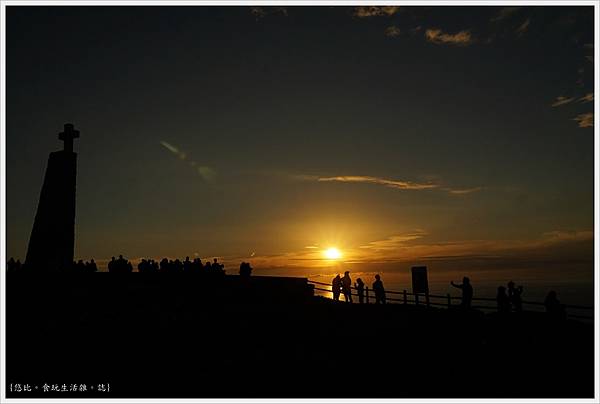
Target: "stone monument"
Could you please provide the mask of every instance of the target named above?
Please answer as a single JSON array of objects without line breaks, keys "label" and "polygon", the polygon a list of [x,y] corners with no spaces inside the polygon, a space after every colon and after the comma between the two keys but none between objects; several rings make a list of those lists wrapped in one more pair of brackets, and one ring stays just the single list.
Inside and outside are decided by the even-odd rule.
[{"label": "stone monument", "polygon": [[76,183],[76,171],[77,155],[73,150],[73,140],[79,137],[79,131],[75,130],[73,124],[64,124],[64,131],[57,136],[64,142],[64,150],[50,153],[46,172],[41,192],[37,211],[29,242],[25,265],[27,269],[38,271],[55,271],[69,269],[72,264],[74,255],[75,227]]}]

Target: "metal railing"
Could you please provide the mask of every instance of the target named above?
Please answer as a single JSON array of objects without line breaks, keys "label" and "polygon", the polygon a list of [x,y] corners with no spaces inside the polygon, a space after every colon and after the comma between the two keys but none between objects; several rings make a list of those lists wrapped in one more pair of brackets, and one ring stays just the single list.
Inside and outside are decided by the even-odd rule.
[{"label": "metal railing", "polygon": [[[401,291],[385,290],[386,298],[386,302],[399,302],[405,305],[412,304],[419,306],[429,307],[434,306],[450,308],[460,306],[456,304],[453,305],[452,301],[462,301],[461,296],[453,296],[449,293],[445,295],[441,295],[426,293],[412,293],[405,290]],[[569,309],[583,311],[593,311],[593,307],[577,305],[562,305],[565,309],[568,318],[591,320],[595,318],[591,315],[583,315],[570,312]],[[493,298],[472,297],[472,301],[494,303],[494,305],[471,305],[471,309],[476,309],[484,311],[497,311],[497,300]],[[540,312],[545,306],[544,302],[522,301],[523,311],[535,311]],[[309,279],[308,282],[314,285],[314,290],[332,293],[332,284],[315,281]],[[371,300],[375,300],[374,296],[370,296],[371,288],[370,290],[367,285],[364,289],[364,294],[365,304],[369,304]],[[352,286],[350,295],[358,297],[357,288]],[[537,307],[539,310],[525,310],[525,306],[530,306]],[[392,295],[401,296],[401,298],[388,297],[387,295]],[[319,286],[326,286],[329,288],[317,287]]]}]

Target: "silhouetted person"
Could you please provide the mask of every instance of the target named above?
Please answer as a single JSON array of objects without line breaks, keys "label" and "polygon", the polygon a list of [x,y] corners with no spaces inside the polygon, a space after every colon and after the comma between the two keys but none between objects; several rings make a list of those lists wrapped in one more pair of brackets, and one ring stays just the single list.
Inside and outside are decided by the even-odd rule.
[{"label": "silhouetted person", "polygon": [[508,286],[508,297],[513,307],[514,311],[518,312],[522,311],[522,301],[521,297],[523,289],[523,287],[519,286],[515,288],[515,283],[512,281],[510,281],[507,286]]},{"label": "silhouetted person", "polygon": [[339,298],[341,290],[341,279],[339,274],[337,274],[335,278],[332,281],[332,286],[333,300],[335,301],[339,301]]},{"label": "silhouetted person", "polygon": [[184,262],[183,263],[183,268],[184,272],[191,272],[192,268],[192,263],[189,258],[189,256],[186,256],[186,258]]},{"label": "silhouetted person", "polygon": [[218,264],[217,258],[214,258],[213,262],[212,267],[213,272],[218,273],[224,273],[224,269],[223,271],[224,265],[219,263]]},{"label": "silhouetted person", "polygon": [[511,311],[511,306],[509,298],[506,293],[506,288],[503,286],[499,286],[497,290],[497,298],[496,296],[498,312],[503,313],[507,313]]},{"label": "silhouetted person", "polygon": [[342,293],[344,294],[345,302],[349,302],[352,303],[351,287],[352,285],[351,279],[349,275],[349,271],[345,271],[344,276],[341,280],[342,288]]},{"label": "silhouetted person", "polygon": [[240,265],[240,270],[239,272],[240,276],[245,277],[250,277],[251,275],[252,267],[251,269],[250,263],[244,262],[243,261]]},{"label": "silhouetted person", "polygon": [[71,270],[72,270],[77,273],[81,273],[85,272],[85,265],[83,261],[81,259],[76,262],[74,260]]},{"label": "silhouetted person", "polygon": [[116,263],[117,268],[116,272],[120,273],[124,273],[127,272],[127,262],[123,257],[122,255],[119,255],[119,257],[116,261],[117,265]]},{"label": "silhouetted person", "polygon": [[160,262],[160,271],[163,272],[168,272],[169,268],[169,262],[167,258],[165,256]]},{"label": "silhouetted person", "polygon": [[205,272],[210,273],[212,269],[211,263],[208,261],[207,260],[204,266],[204,268]]},{"label": "silhouetted person", "polygon": [[364,283],[361,278],[357,278],[355,285],[357,292],[360,305],[364,303]]},{"label": "silhouetted person", "polygon": [[456,284],[451,280],[451,285],[462,290],[462,294],[461,307],[465,309],[469,309],[471,307],[471,303],[473,295],[473,289],[470,283],[470,279],[467,277],[463,277],[463,284]]},{"label": "silhouetted person", "polygon": [[174,268],[173,266],[174,271],[178,272],[182,272],[183,270],[183,264],[179,259],[175,259],[174,264]]},{"label": "silhouetted person", "polygon": [[545,299],[544,304],[547,312],[552,318],[559,319],[564,319],[566,316],[565,308],[564,307],[557,298],[557,295],[555,291],[550,291]]},{"label": "silhouetted person", "polygon": [[375,275],[375,282],[372,284],[373,290],[375,294],[375,303],[378,304],[385,304],[386,302],[385,290],[379,274]]},{"label": "silhouetted person", "polygon": [[117,263],[114,256],[110,258],[112,259],[111,260],[108,264],[108,268],[109,272],[116,272],[117,270]]},{"label": "silhouetted person", "polygon": [[203,266],[201,261],[200,258],[196,258],[193,260],[192,267],[192,271],[196,273],[202,272]]},{"label": "silhouetted person", "polygon": [[97,272],[97,266],[93,258],[92,258],[89,263],[86,264],[86,271],[91,273],[92,272]]}]

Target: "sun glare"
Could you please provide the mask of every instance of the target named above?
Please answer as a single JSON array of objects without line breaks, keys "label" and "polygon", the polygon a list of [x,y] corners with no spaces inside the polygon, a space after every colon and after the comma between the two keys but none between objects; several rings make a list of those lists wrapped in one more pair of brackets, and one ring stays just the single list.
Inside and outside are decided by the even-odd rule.
[{"label": "sun glare", "polygon": [[338,249],[334,247],[331,247],[324,251],[324,256],[328,259],[337,259],[341,258],[342,254],[341,253]]}]

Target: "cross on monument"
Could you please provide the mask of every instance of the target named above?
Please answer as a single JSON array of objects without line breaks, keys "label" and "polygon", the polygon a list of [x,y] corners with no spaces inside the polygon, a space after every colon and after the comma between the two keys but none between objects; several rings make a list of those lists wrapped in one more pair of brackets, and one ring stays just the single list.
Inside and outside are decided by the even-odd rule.
[{"label": "cross on monument", "polygon": [[64,131],[59,134],[58,138],[64,142],[64,151],[73,152],[73,140],[80,137],[80,132],[74,129],[74,125],[69,123],[64,124]]}]

